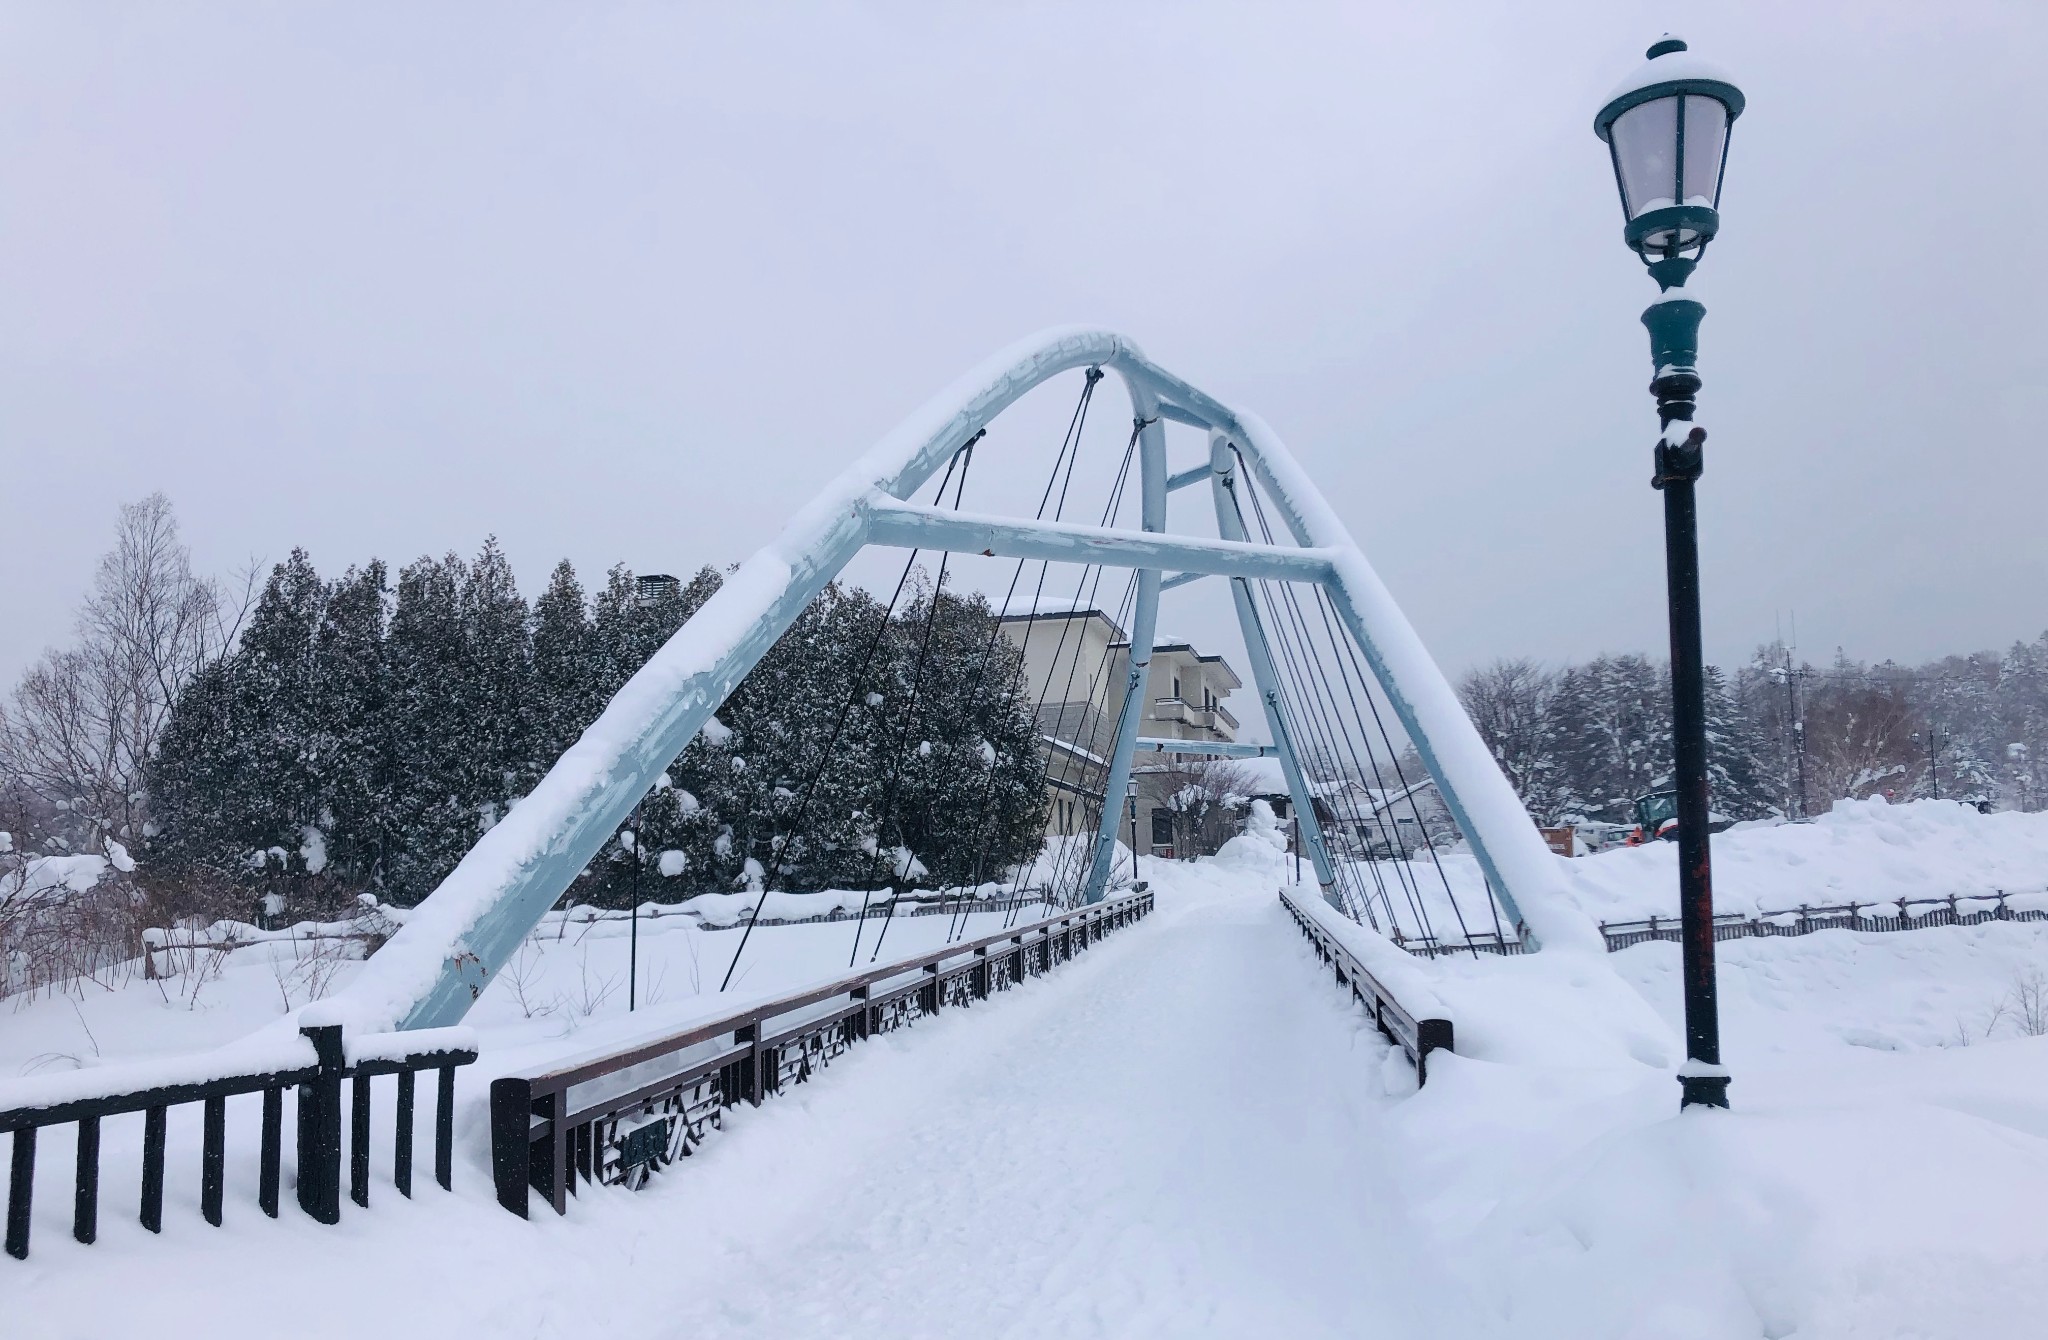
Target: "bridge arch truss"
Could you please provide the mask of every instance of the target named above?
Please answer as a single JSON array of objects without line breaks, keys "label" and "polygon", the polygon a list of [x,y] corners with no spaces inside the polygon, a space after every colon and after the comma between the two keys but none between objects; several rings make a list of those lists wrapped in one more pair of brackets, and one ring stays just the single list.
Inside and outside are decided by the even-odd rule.
[{"label": "bridge arch truss", "polygon": [[[314,1008],[323,1019],[368,1028],[441,1026],[458,1021],[526,936],[773,643],[864,546],[878,545],[1136,569],[1128,686],[1103,794],[1120,796],[1130,775],[1161,587],[1211,575],[1229,580],[1256,687],[1302,826],[1302,842],[1327,893],[1337,876],[1281,702],[1281,684],[1250,587],[1255,580],[1303,583],[1319,588],[1356,646],[1473,852],[1501,908],[1527,945],[1576,943],[1590,934],[1559,897],[1557,864],[1432,658],[1348,531],[1278,437],[1256,416],[1226,405],[1152,362],[1130,340],[1113,332],[1068,327],[1042,333],[998,353],[939,394],[856,461],[739,568],[616,695],[600,716],[509,815],[487,833],[340,995]],[[1012,403],[1054,376],[1098,368],[1125,386],[1136,426],[1141,528],[1133,530],[944,510],[908,500]],[[1207,482],[1212,490],[1220,539],[1167,533],[1168,493]],[[1248,540],[1233,495],[1242,468],[1274,506],[1288,544]],[[1086,888],[1091,901],[1102,896],[1115,848],[1116,806],[1104,805]],[[1183,424],[1207,434],[1208,460],[1170,473],[1165,426]]]}]

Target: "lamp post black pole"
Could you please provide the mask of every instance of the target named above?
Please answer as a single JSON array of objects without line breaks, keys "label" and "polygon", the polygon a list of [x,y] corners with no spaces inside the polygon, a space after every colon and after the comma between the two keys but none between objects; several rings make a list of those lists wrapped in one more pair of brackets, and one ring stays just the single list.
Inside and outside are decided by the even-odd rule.
[{"label": "lamp post black pole", "polygon": [[1696,367],[1697,332],[1705,308],[1679,288],[1649,307],[1643,319],[1651,334],[1656,375],[1650,388],[1656,399],[1664,430],[1655,450],[1653,486],[1663,492],[1673,711],[1673,743],[1677,805],[1682,962],[1687,1060],[1680,1074],[1682,1106],[1728,1107],[1728,1077],[1720,1063],[1709,827],[1709,798],[1695,486],[1703,471],[1704,428],[1691,424],[1700,380]]},{"label": "lamp post black pole", "polygon": [[640,805],[636,802],[633,814],[632,845],[631,854],[633,861],[630,896],[632,900],[629,937],[629,1013],[637,1010],[637,930],[641,858],[640,841]]},{"label": "lamp post black pole", "polygon": [[1624,238],[1663,292],[1641,317],[1651,337],[1654,374],[1649,388],[1656,398],[1662,429],[1655,451],[1653,485],[1664,493],[1682,959],[1687,1058],[1680,1071],[1681,1107],[1726,1107],[1729,1077],[1721,1065],[1717,1011],[1696,496],[1706,433],[1692,421],[1700,379],[1696,366],[1699,326],[1706,310],[1685,288],[1708,244],[1718,232],[1720,194],[1729,134],[1746,101],[1738,87],[1690,54],[1687,43],[1668,34],[1647,49],[1645,64],[1612,96],[1595,117],[1594,131],[1608,146],[1625,217]]},{"label": "lamp post black pole", "polygon": [[1139,879],[1138,847],[1138,825],[1135,782],[1129,784],[1127,801],[1128,807],[1133,863],[1132,876],[1134,883]]}]

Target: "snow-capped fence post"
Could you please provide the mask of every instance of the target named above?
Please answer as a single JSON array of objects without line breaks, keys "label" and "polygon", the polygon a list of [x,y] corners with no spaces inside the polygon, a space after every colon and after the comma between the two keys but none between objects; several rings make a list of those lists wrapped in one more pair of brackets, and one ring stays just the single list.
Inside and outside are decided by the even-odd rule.
[{"label": "snow-capped fence post", "polygon": [[341,1072],[345,1065],[340,1025],[328,1025],[301,1029],[316,1052],[317,1074],[299,1086],[297,1137],[298,1200],[302,1210],[319,1223],[338,1224],[340,1216],[341,1113]]}]

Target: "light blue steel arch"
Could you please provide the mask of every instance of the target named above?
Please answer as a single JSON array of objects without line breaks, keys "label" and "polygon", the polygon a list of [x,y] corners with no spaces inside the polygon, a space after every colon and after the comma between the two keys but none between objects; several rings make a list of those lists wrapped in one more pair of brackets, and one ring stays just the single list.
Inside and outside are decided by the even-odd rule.
[{"label": "light blue steel arch", "polygon": [[[1555,893],[1556,864],[1417,637],[1340,523],[1271,431],[1159,368],[1121,335],[1067,327],[1021,341],[960,378],[856,461],[728,578],[719,591],[635,674],[540,782],[468,854],[343,991],[316,1007],[323,1021],[370,1030],[455,1023],[654,782],[797,615],[866,543],[902,544],[1135,567],[1141,573],[1132,647],[1149,650],[1153,637],[1136,626],[1155,605],[1163,569],[1323,582],[1507,907],[1525,908],[1530,926],[1549,941],[1586,942],[1592,932]],[[1094,366],[1119,374],[1145,427],[1140,433],[1143,530],[1113,530],[934,512],[905,502],[963,444],[1024,393],[1059,373]],[[1221,431],[1236,445],[1285,520],[1297,548],[1162,535],[1167,484],[1163,420]],[[1121,790],[1135,740],[1135,721],[1119,731],[1110,796]],[[1097,884],[1108,847],[1097,852]]]}]

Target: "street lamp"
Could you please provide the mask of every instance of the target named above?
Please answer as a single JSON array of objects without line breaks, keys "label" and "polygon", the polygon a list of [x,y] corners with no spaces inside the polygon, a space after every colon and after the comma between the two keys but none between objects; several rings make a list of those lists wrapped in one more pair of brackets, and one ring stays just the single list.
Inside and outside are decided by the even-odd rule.
[{"label": "street lamp", "polygon": [[1695,485],[1702,472],[1705,430],[1692,422],[1700,379],[1695,363],[1703,306],[1686,292],[1687,281],[1719,227],[1718,206],[1730,129],[1745,103],[1736,85],[1690,54],[1684,41],[1668,36],[1648,48],[1646,63],[1600,108],[1593,129],[1608,144],[1625,217],[1624,237],[1663,291],[1641,317],[1651,337],[1654,374],[1649,389],[1656,398],[1662,431],[1655,449],[1653,484],[1664,496],[1687,1061],[1680,1071],[1681,1106],[1727,1107],[1728,1074],[1720,1062],[1715,980],[1703,659],[1700,617]]}]

